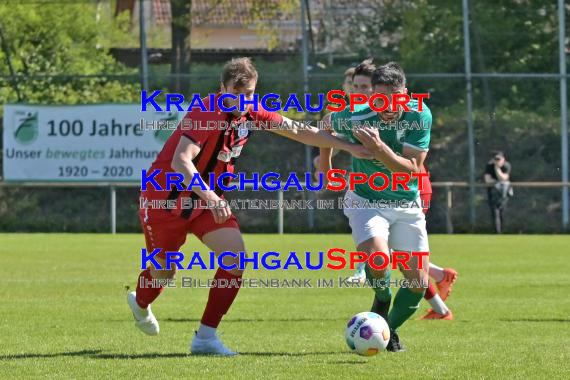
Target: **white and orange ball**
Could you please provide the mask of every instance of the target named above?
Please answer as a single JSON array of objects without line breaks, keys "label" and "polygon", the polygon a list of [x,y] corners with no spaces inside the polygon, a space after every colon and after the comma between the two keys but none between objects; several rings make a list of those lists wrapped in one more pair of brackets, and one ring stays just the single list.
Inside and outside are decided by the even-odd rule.
[{"label": "white and orange ball", "polygon": [[345,332],[346,343],[351,350],[362,356],[372,356],[383,350],[385,350],[390,338],[390,331],[387,322],[378,314],[371,312],[362,312],[352,317],[348,323]]}]

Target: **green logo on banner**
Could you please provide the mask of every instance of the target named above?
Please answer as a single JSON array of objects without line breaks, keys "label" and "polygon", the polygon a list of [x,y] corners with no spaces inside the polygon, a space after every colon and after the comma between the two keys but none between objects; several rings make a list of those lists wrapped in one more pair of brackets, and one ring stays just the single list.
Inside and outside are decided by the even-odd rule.
[{"label": "green logo on banner", "polygon": [[[162,143],[167,142],[166,141],[174,131],[174,129],[158,129],[154,132],[154,136],[157,141],[162,144]],[[169,112],[166,117],[159,120],[170,122],[177,121],[178,115],[178,114],[174,112]]]},{"label": "green logo on banner", "polygon": [[38,136],[38,112],[27,112],[19,111],[21,112],[16,112],[16,116],[18,124],[14,134],[15,140],[22,144],[29,144],[33,142]]}]

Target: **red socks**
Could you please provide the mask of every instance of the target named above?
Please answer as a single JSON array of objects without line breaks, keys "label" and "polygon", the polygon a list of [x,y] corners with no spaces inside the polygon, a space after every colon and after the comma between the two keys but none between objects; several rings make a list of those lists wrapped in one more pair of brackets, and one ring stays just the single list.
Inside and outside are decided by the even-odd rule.
[{"label": "red socks", "polygon": [[[241,276],[237,276],[230,273],[225,270],[218,268],[214,278],[217,284],[210,289],[208,300],[201,322],[210,327],[217,328],[222,318],[228,311],[237,295],[241,285]],[[164,291],[164,287],[160,286],[156,287],[147,282],[153,279],[148,268],[141,272],[137,285],[136,298],[137,303],[141,308],[145,309]],[[221,280],[227,280],[222,282],[224,286],[219,286]]]},{"label": "red socks", "polygon": [[[214,278],[216,281],[216,286],[210,289],[207,304],[201,320],[201,323],[210,327],[217,328],[223,316],[226,314],[236,297],[241,285],[241,275],[239,276],[234,275],[221,268],[218,268]],[[221,282],[224,283],[224,287],[219,287],[220,280],[228,280]]]},{"label": "red socks", "polygon": [[427,300],[429,300],[434,297],[437,293],[435,288],[433,285],[431,280],[430,279],[430,284],[428,288],[426,290],[424,297]]},{"label": "red socks", "polygon": [[152,281],[153,277],[151,276],[150,269],[148,268],[140,273],[139,279],[137,283],[136,298],[137,303],[141,308],[145,309],[164,291],[164,287],[160,286],[156,287],[149,283],[147,285],[147,281]]}]

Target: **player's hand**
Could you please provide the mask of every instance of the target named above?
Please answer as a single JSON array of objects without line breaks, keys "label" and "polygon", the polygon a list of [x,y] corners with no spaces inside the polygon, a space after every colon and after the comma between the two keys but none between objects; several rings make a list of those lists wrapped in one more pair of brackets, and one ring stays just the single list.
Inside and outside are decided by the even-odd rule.
[{"label": "player's hand", "polygon": [[224,223],[230,218],[232,213],[230,208],[228,204],[226,203],[227,204],[223,207],[217,207],[213,210],[214,214],[214,218],[216,223],[220,224]]},{"label": "player's hand", "polygon": [[364,159],[372,159],[374,158],[374,154],[372,152],[369,147],[365,146],[364,144],[362,145],[353,144],[348,150],[351,155],[357,158]]},{"label": "player's hand", "polygon": [[215,201],[215,207],[212,208],[211,211],[213,214],[215,223],[220,224],[225,223],[230,217],[232,213],[230,208],[228,204],[230,202],[225,202],[225,204],[220,204],[222,199],[216,195],[210,199]]},{"label": "player's hand", "polygon": [[371,151],[374,152],[382,149],[384,143],[380,138],[378,130],[374,128],[370,128],[366,127],[367,128],[359,128],[353,130],[353,134],[356,139],[361,142],[363,146],[367,148]]}]

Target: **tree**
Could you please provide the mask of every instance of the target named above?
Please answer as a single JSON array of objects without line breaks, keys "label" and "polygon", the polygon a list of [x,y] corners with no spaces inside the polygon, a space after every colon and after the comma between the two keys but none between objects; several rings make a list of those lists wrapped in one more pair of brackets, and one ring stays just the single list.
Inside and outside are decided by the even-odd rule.
[{"label": "tree", "polygon": [[173,75],[171,81],[171,89],[175,92],[184,95],[188,95],[190,91],[190,83],[191,47],[191,14],[192,0],[171,0],[171,34],[172,38],[171,45],[171,74]]},{"label": "tree", "polygon": [[[126,83],[104,77],[105,74],[124,74],[128,72],[125,68],[117,63],[109,53],[106,47],[110,31],[113,27],[109,21],[97,21],[95,17],[95,4],[62,4],[31,3],[0,5],[0,16],[4,49],[0,51],[0,75],[9,76],[10,72],[7,62],[7,52],[10,56],[22,96],[22,101],[30,103],[90,103],[115,101],[126,102],[136,100],[137,88],[136,84]],[[12,85],[7,82],[0,87],[0,104],[18,101],[17,97]],[[93,77],[73,78],[74,75]]]}]

